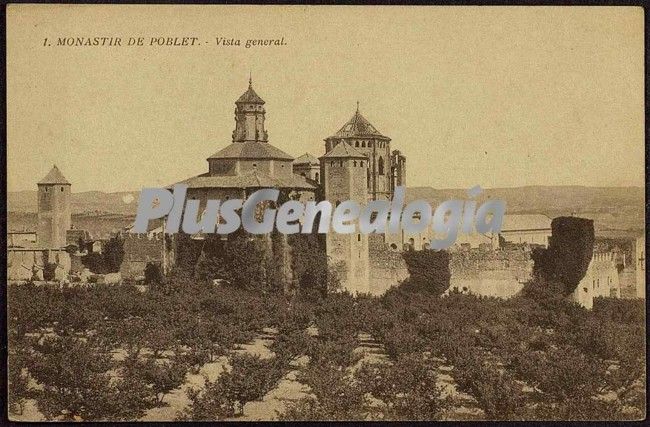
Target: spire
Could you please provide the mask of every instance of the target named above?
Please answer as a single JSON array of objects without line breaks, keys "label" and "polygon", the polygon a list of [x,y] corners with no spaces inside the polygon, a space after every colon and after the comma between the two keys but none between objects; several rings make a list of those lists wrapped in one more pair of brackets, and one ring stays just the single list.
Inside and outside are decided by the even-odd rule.
[{"label": "spire", "polygon": [[257,94],[252,87],[252,75],[249,75],[249,85],[247,91],[242,94],[235,104],[249,103],[247,104],[264,104],[264,102]]},{"label": "spire", "polygon": [[336,133],[328,138],[332,138],[351,137],[349,138],[358,137],[371,137],[381,139],[389,140],[391,139],[383,135],[371,124],[360,113],[359,101],[357,101],[357,110],[349,121]]},{"label": "spire", "polygon": [[249,70],[249,89],[252,89],[252,72],[253,71]]}]

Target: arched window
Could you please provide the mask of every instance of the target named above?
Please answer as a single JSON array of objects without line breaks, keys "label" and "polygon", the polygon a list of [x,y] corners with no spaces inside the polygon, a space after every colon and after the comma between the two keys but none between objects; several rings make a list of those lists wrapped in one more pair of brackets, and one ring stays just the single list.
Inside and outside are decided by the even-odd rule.
[{"label": "arched window", "polygon": [[363,148],[367,147],[366,146],[366,145],[365,141],[362,141],[361,146]]},{"label": "arched window", "polygon": [[342,167],[343,167],[343,162],[341,159],[339,162],[339,166]]},{"label": "arched window", "polygon": [[355,159],[353,162],[353,166],[356,167],[357,165],[357,163]]},{"label": "arched window", "polygon": [[331,161],[331,165],[332,167],[336,164],[335,163],[334,161]]},{"label": "arched window", "polygon": [[315,180],[318,181],[319,181],[319,172],[316,172],[315,175]]},{"label": "arched window", "polygon": [[355,147],[358,148],[359,146],[359,141],[355,141]]},{"label": "arched window", "polygon": [[380,155],[378,162],[378,174],[380,175],[384,175],[384,161],[382,157]]}]

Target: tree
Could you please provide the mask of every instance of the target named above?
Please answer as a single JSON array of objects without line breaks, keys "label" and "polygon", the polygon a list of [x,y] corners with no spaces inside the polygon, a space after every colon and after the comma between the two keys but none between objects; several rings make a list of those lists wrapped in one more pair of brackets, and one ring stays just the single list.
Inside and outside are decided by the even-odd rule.
[{"label": "tree", "polygon": [[403,420],[433,420],[440,419],[444,410],[449,406],[447,399],[443,398],[441,393],[442,389],[437,384],[438,376],[430,360],[425,359],[422,354],[415,353],[400,356],[394,364],[386,363],[364,363],[355,374],[359,382],[375,397],[381,400],[385,404],[378,409],[382,414],[382,419]]},{"label": "tree", "polygon": [[116,236],[108,240],[104,246],[101,255],[100,253],[90,252],[81,258],[83,265],[96,274],[105,274],[117,272],[120,270],[124,255],[124,243],[122,237]]},{"label": "tree", "polygon": [[338,421],[365,420],[368,412],[368,403],[365,396],[365,391],[361,385],[355,381],[352,373],[332,364],[319,364],[310,362],[309,366],[299,374],[299,380],[308,385],[311,391],[311,396],[289,403],[284,413],[280,414],[280,420],[317,420]]},{"label": "tree", "polygon": [[534,275],[540,277],[548,282],[559,282],[565,285],[564,295],[568,295],[573,292],[580,281],[585,275],[593,255],[594,241],[594,229],[593,220],[575,217],[556,217],[551,223],[552,235],[547,249],[538,249],[533,252],[534,270]]},{"label": "tree", "polygon": [[498,368],[493,362],[486,360],[486,355],[470,354],[454,363],[454,376],[460,388],[474,397],[488,420],[521,420],[525,410],[523,388],[521,384],[515,381],[512,375],[506,371]]},{"label": "tree", "polygon": [[266,359],[262,359],[258,356],[244,353],[242,354],[233,354],[230,358],[231,369],[222,373],[218,380],[222,385],[226,395],[238,409],[237,413],[242,414],[244,405],[248,402],[260,399],[269,391],[273,388],[283,375],[283,366],[280,360],[275,358]]},{"label": "tree", "polygon": [[127,378],[112,382],[109,371],[113,366],[110,353],[101,350],[88,340],[68,336],[66,337],[46,337],[41,344],[35,346],[35,354],[29,365],[30,374],[44,387],[36,396],[37,407],[48,420],[131,420],[143,415],[146,408],[151,407],[150,394],[143,389],[141,383]]},{"label": "tree", "polygon": [[13,345],[8,354],[8,369],[7,373],[8,385],[8,402],[10,411],[22,415],[26,404],[26,400],[29,396],[29,375],[27,371],[27,356],[25,347]]},{"label": "tree", "polygon": [[44,264],[43,273],[43,279],[46,281],[51,281],[55,279],[55,274],[58,264],[54,262],[48,262]]},{"label": "tree", "polygon": [[144,274],[144,283],[148,285],[159,285],[164,283],[164,277],[161,270],[160,266],[156,263],[149,262],[145,267]]},{"label": "tree", "polygon": [[103,409],[106,415],[104,419],[118,421],[133,421],[145,415],[147,410],[156,406],[156,397],[147,384],[140,380],[139,376],[127,374],[111,382],[109,403]]},{"label": "tree", "polygon": [[162,404],[165,395],[171,391],[179,387],[184,383],[186,372],[188,367],[185,363],[178,359],[173,359],[170,361],[158,361],[152,358],[147,358],[144,362],[140,364],[134,372],[135,376],[146,384],[150,384],[154,393],[155,393],[158,405]]},{"label": "tree", "polygon": [[124,255],[124,244],[123,239],[119,236],[115,236],[107,241],[103,248],[102,254],[106,268],[108,273],[119,272],[123,259]]},{"label": "tree", "polygon": [[403,257],[407,265],[409,277],[402,286],[410,291],[423,292],[429,293],[433,295],[440,295],[449,288],[450,279],[451,275],[449,267],[450,257],[448,252],[444,251],[426,250],[420,251],[408,251],[403,253]]},{"label": "tree", "polygon": [[222,420],[226,418],[233,417],[235,414],[234,404],[227,395],[223,385],[219,380],[207,381],[204,389],[200,390],[193,388],[188,389],[187,393],[190,404],[178,414],[177,421],[211,421]]},{"label": "tree", "polygon": [[277,384],[283,373],[282,362],[275,358],[265,359],[245,353],[243,354],[232,354],[228,363],[232,366],[213,381],[207,381],[203,391],[189,390],[188,395],[191,404],[179,415],[178,420],[218,420],[243,414],[243,408],[247,402],[260,399]]},{"label": "tree", "polygon": [[271,346],[271,350],[275,353],[277,357],[287,363],[304,354],[308,351],[311,341],[311,339],[305,330],[298,330],[291,328],[293,329],[281,329],[275,339]]},{"label": "tree", "polygon": [[241,289],[263,291],[268,286],[265,266],[266,255],[263,241],[259,238],[242,231],[238,231],[229,235],[226,242],[221,241],[218,237],[210,236],[206,240],[206,244],[195,269],[195,277],[203,281],[210,282],[214,279],[219,278],[224,279],[233,286]]},{"label": "tree", "polygon": [[300,290],[308,291],[313,290],[320,291],[323,295],[328,289],[328,278],[331,274],[328,270],[327,253],[326,255],[324,240],[321,235],[315,233],[313,234],[293,234],[288,236],[288,242],[291,247],[292,259],[292,269]]}]

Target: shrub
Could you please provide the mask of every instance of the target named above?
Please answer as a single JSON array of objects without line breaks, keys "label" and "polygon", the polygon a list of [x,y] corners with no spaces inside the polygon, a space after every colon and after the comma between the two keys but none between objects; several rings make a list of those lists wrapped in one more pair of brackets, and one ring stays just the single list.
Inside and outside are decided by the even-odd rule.
[{"label": "shrub", "polygon": [[185,376],[188,366],[183,362],[178,359],[172,359],[172,361],[158,362],[154,359],[150,358],[138,366],[134,373],[141,381],[152,386],[152,389],[156,396],[158,404],[161,404],[165,395],[171,391],[181,386],[185,380]]},{"label": "shrub", "polygon": [[358,382],[354,381],[352,374],[341,368],[330,364],[311,364],[299,374],[299,380],[310,387],[313,396],[307,397],[288,404],[286,411],[280,415],[280,420],[319,420],[336,421],[365,420],[367,412],[367,403],[364,390]]},{"label": "shrub", "polygon": [[385,404],[381,407],[382,419],[403,420],[433,420],[440,419],[444,410],[448,407],[448,400],[442,397],[442,389],[437,383],[438,377],[433,364],[419,353],[413,353],[399,357],[394,364],[384,363],[376,364],[366,363],[354,374],[359,382],[375,397],[381,400]]},{"label": "shrub", "polygon": [[594,299],[593,310],[593,314],[604,321],[611,321],[619,323],[641,325],[645,324],[645,301],[641,299],[626,299],[598,297]]},{"label": "shrub", "polygon": [[248,402],[260,399],[269,391],[273,388],[283,375],[283,366],[279,359],[274,358],[266,359],[262,359],[258,356],[247,354],[233,354],[230,358],[231,369],[222,373],[218,380],[222,384],[225,394],[239,409],[238,413],[242,414],[244,405]]},{"label": "shrub", "polygon": [[523,404],[525,400],[521,384],[517,382],[509,372],[500,369],[491,362],[476,354],[468,354],[464,358],[457,360],[454,370],[454,376],[460,388],[473,396],[485,414],[487,419],[494,420],[510,420],[521,419],[525,408]]},{"label": "shrub", "polygon": [[29,376],[26,370],[27,366],[27,355],[22,347],[12,349],[8,354],[7,369],[8,390],[7,395],[8,399],[9,411],[17,414],[22,415],[26,404],[26,400],[29,396]]},{"label": "shrub", "polygon": [[262,398],[266,393],[272,389],[282,376],[283,372],[282,365],[277,358],[265,359],[247,354],[233,354],[230,358],[231,368],[223,372],[216,380],[207,382],[203,391],[191,390],[187,392],[191,404],[179,415],[179,420],[218,420],[243,414],[244,405],[248,402]]},{"label": "shrub", "polygon": [[64,337],[60,338],[46,337],[41,344],[35,346],[36,351],[29,365],[29,369],[36,381],[43,385],[43,389],[36,394],[36,402],[39,409],[48,420],[60,419],[67,420],[121,420],[134,419],[143,415],[145,410],[152,406],[151,395],[140,383],[129,378],[111,382],[109,371],[113,366],[110,353],[100,349],[91,342],[73,337]]}]

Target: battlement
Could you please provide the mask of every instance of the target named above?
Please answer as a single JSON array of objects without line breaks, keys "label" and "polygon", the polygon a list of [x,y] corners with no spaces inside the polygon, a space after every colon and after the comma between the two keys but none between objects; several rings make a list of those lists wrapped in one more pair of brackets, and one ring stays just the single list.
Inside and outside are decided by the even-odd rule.
[{"label": "battlement", "polygon": [[152,241],[162,241],[165,237],[164,233],[158,233],[154,234],[152,233],[132,233],[128,232],[121,235],[125,242],[128,240],[133,241],[147,240]]},{"label": "battlement", "polygon": [[614,262],[615,260],[615,255],[613,252],[597,253],[595,252],[592,257],[592,261],[601,262]]}]

